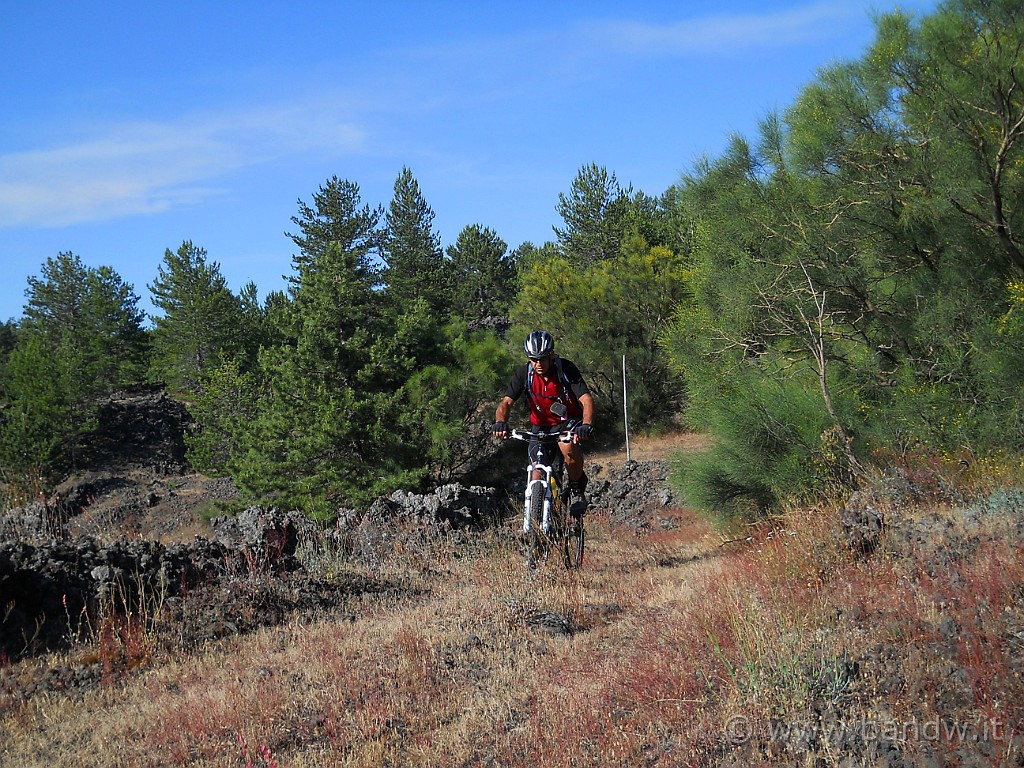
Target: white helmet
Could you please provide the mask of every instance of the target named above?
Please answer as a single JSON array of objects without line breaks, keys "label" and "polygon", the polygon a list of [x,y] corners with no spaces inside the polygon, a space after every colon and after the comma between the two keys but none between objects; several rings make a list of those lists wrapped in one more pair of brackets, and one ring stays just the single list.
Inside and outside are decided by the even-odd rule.
[{"label": "white helmet", "polygon": [[554,351],[554,340],[549,332],[542,330],[533,330],[525,340],[524,347],[527,356],[532,359],[536,359],[545,357]]}]

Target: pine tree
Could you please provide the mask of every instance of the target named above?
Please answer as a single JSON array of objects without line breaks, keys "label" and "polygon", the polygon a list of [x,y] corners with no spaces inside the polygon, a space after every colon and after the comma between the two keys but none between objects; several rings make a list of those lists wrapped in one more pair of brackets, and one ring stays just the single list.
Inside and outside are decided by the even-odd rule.
[{"label": "pine tree", "polygon": [[144,314],[137,309],[139,298],[111,267],[88,268],[72,253],[62,253],[43,264],[40,277],[29,278],[28,301],[0,382],[4,388],[1,398],[7,405],[0,431],[0,460],[4,467],[20,472],[33,471],[52,478],[65,468],[76,464],[78,439],[94,422],[99,394],[140,382],[147,363],[148,340],[142,325]]},{"label": "pine tree", "polygon": [[275,499],[326,515],[346,504],[380,491],[385,484],[395,487],[415,481],[422,473],[410,457],[410,432],[399,427],[401,388],[415,362],[410,350],[421,343],[422,322],[404,325],[393,317],[377,288],[377,275],[371,265],[377,236],[374,212],[360,205],[357,186],[333,179],[317,198],[317,209],[304,207],[296,220],[303,232],[293,237],[302,250],[296,258],[288,296],[267,301],[279,341],[261,353],[259,371],[263,386],[253,419],[238,425],[239,433],[231,438],[233,455],[229,464],[237,483],[254,499]]},{"label": "pine tree", "polygon": [[446,250],[454,283],[454,312],[469,321],[507,314],[515,289],[515,262],[508,253],[506,243],[493,231],[479,225],[472,225],[464,228],[453,245]]},{"label": "pine tree", "polygon": [[172,391],[197,392],[200,378],[207,368],[213,368],[243,352],[246,337],[241,302],[229,289],[217,262],[208,262],[205,250],[185,240],[176,252],[166,249],[163,262],[158,268],[158,277],[148,286],[153,296],[153,303],[163,311],[163,315],[154,317],[152,373],[155,377],[164,381]]},{"label": "pine tree", "polygon": [[612,259],[618,256],[625,235],[624,218],[629,208],[631,189],[622,190],[614,173],[609,173],[607,169],[592,163],[581,168],[573,182],[570,195],[560,194],[557,210],[565,223],[564,228],[554,228],[562,253],[572,262],[584,267],[603,260]]},{"label": "pine tree", "polygon": [[422,196],[419,185],[408,168],[404,168],[394,184],[394,194],[386,215],[386,228],[383,246],[383,257],[386,264],[384,275],[387,296],[392,305],[400,309],[418,299],[423,299],[437,316],[445,315],[451,303],[451,279],[444,260],[439,237],[432,228],[435,214]]},{"label": "pine tree", "polygon": [[325,256],[329,248],[334,247],[355,256],[354,271],[362,279],[375,286],[377,279],[377,263],[382,236],[379,226],[382,208],[372,209],[367,205],[361,206],[359,184],[333,176],[314,193],[312,207],[299,199],[299,214],[291,219],[299,228],[299,233],[287,233],[301,251],[293,257],[294,273],[288,278],[293,287],[299,285],[310,270],[316,268],[317,260]]},{"label": "pine tree", "polygon": [[76,418],[75,400],[80,399],[85,404],[83,382],[75,377],[75,369],[81,362],[74,357],[74,350],[56,350],[38,333],[23,334],[8,357],[0,385],[0,399],[4,404],[0,426],[0,467],[22,476],[29,474],[34,478],[52,476],[74,461],[74,438],[82,425],[82,418]]},{"label": "pine tree", "polygon": [[147,363],[148,338],[142,326],[146,314],[138,309],[139,298],[111,267],[89,268],[75,255],[67,251],[45,261],[39,278],[29,277],[28,298],[21,327],[25,332],[42,334],[51,348],[73,348],[80,353],[82,369],[79,375],[90,382],[89,389],[101,391],[141,381]]}]

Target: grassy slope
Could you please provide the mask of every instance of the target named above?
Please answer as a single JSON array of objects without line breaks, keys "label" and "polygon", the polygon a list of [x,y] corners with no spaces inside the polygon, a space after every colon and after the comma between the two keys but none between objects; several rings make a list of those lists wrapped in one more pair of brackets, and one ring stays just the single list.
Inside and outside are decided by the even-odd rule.
[{"label": "grassy slope", "polygon": [[[1016,514],[996,507],[968,526],[948,505],[927,499],[897,504],[880,497],[871,501],[893,523],[880,549],[866,559],[841,546],[839,509],[800,510],[729,543],[682,509],[678,527],[639,535],[611,528],[603,515],[590,516],[588,563],[578,575],[554,566],[527,573],[513,547],[495,532],[471,553],[439,550],[430,558],[397,557],[392,571],[375,577],[405,583],[413,596],[362,597],[345,607],[345,617],[292,623],[185,652],[135,653],[141,664],[131,675],[85,694],[44,693],[23,702],[0,699],[0,762],[4,765],[278,765],[282,766],[489,765],[795,765],[814,757],[820,765],[838,765],[845,754],[878,764],[895,764],[893,756],[958,764],[965,754],[986,764],[1019,764],[1022,688],[1018,632],[1024,637],[1023,567]],[[102,663],[103,649],[89,645],[70,655],[78,663]],[[569,619],[570,634],[547,630],[544,617]],[[58,659],[22,662],[34,672]]]}]

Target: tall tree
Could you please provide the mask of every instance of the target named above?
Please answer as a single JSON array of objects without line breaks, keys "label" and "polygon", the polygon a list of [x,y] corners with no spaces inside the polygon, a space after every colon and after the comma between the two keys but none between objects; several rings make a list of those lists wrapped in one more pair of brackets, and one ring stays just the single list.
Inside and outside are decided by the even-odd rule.
[{"label": "tall tree", "polygon": [[77,255],[67,252],[46,260],[41,270],[41,277],[30,277],[26,294],[28,298],[21,326],[24,330],[43,334],[53,348],[72,342],[82,353],[83,364],[88,368],[81,372],[96,390],[108,389],[141,380],[147,362],[148,340],[142,326],[146,314],[138,309],[139,298],[111,267],[88,268]]},{"label": "tall tree", "polygon": [[716,431],[715,447],[690,475],[701,496],[727,504],[745,498],[758,506],[798,493],[829,491],[827,480],[849,482],[865,455],[889,452],[1016,449],[1024,445],[1024,404],[1019,396],[1019,354],[1011,340],[1008,302],[1020,273],[1015,240],[1020,224],[1020,93],[1024,35],[1016,3],[964,0],[948,3],[916,24],[897,12],[879,19],[877,40],[862,60],[825,69],[782,117],[765,119],[757,148],[737,139],[723,158],[703,165],[683,186],[679,219],[694,222],[696,308],[680,315],[665,339],[688,382],[691,424]]},{"label": "tall tree", "polygon": [[506,314],[515,290],[515,263],[507,248],[507,244],[493,231],[479,225],[471,225],[464,228],[453,245],[446,250],[454,280],[455,306],[457,314],[470,321]]},{"label": "tall tree", "polygon": [[[417,367],[417,355],[437,347],[432,320],[423,301],[413,301],[401,315],[382,299],[370,258],[376,239],[374,213],[360,204],[356,185],[335,180],[328,186],[345,194],[318,197],[320,207],[298,218],[304,233],[295,239],[303,251],[295,258],[296,274],[291,278],[290,299],[269,297],[268,308],[280,340],[260,353],[261,394],[254,404],[256,417],[235,423],[238,433],[204,447],[214,456],[221,446],[230,446],[229,468],[244,492],[254,499],[271,498],[325,515],[376,493],[416,484],[427,470],[421,424],[406,423],[409,411],[402,407],[404,383]],[[249,407],[249,383],[227,370],[221,391]]]},{"label": "tall tree", "polygon": [[386,214],[386,226],[383,247],[383,257],[386,264],[384,275],[387,296],[395,307],[401,307],[419,299],[426,301],[430,308],[440,316],[445,314],[451,303],[452,285],[440,244],[440,238],[433,228],[434,213],[422,195],[419,185],[408,168],[404,166],[394,185],[394,193]]},{"label": "tall tree", "polygon": [[624,236],[623,219],[628,209],[631,190],[622,190],[615,175],[602,166],[592,163],[581,168],[572,183],[571,191],[568,195],[560,193],[557,211],[565,223],[563,228],[554,227],[558,243],[566,257],[571,261],[585,267],[591,264],[618,256]]},{"label": "tall tree", "polygon": [[246,337],[241,302],[229,289],[217,262],[209,262],[205,250],[185,240],[175,253],[167,248],[156,279],[148,286],[153,296],[153,304],[163,311],[163,315],[154,317],[152,372],[172,389],[196,393],[202,372],[242,353]]},{"label": "tall tree", "polygon": [[292,290],[293,298],[283,312],[287,334],[283,342],[260,353],[260,374],[264,384],[254,420],[230,424],[239,433],[222,442],[234,446],[229,466],[238,485],[252,499],[269,499],[325,513],[353,498],[365,469],[361,468],[361,450],[371,436],[360,433],[374,422],[373,410],[358,388],[358,377],[367,364],[376,328],[372,287],[361,275],[358,252],[346,251],[335,241],[321,254],[303,264]]},{"label": "tall tree", "polygon": [[[4,442],[3,461],[14,462],[15,469],[26,470],[25,462],[45,462],[38,470],[51,475],[67,465],[75,465],[78,436],[92,424],[99,394],[140,382],[147,364],[148,340],[142,325],[144,314],[136,308],[140,297],[110,267],[90,268],[72,253],[62,253],[43,264],[40,277],[30,277],[25,310],[3,380],[3,399],[10,405],[9,416],[1,427],[0,442]],[[27,445],[25,441],[38,441],[38,447]]]},{"label": "tall tree", "polygon": [[358,183],[332,176],[313,196],[313,206],[298,200],[299,213],[291,219],[299,228],[299,233],[287,233],[301,251],[293,257],[294,273],[287,279],[296,287],[330,248],[335,247],[355,256],[354,268],[360,279],[375,282],[382,235],[379,226],[383,208],[372,209],[367,205],[362,205]]}]

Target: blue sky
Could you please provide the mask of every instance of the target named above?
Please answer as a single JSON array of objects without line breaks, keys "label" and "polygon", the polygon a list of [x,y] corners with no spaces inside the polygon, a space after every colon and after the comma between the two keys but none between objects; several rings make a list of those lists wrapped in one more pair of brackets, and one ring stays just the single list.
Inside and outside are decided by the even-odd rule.
[{"label": "blue sky", "polygon": [[732,133],[752,137],[765,113],[789,106],[822,65],[859,58],[873,37],[872,13],[901,9],[928,14],[937,4],[929,0],[807,0],[690,2],[397,2],[388,0],[283,2],[0,1],[0,321],[21,316],[27,282],[48,258],[69,250],[90,266],[111,265],[142,299],[140,308],[152,311],[147,285],[155,279],[165,251],[190,240],[218,262],[233,291],[252,280],[262,294],[283,287],[295,248],[284,232],[296,230],[290,219],[325,181],[334,175],[358,183],[364,203],[387,206],[402,166],[409,166],[435,216],[435,227],[445,247],[470,223],[490,227],[511,246],[553,239],[559,193],[567,193],[580,167],[593,162],[606,168],[624,185],[658,196],[705,155],[718,156]]}]

